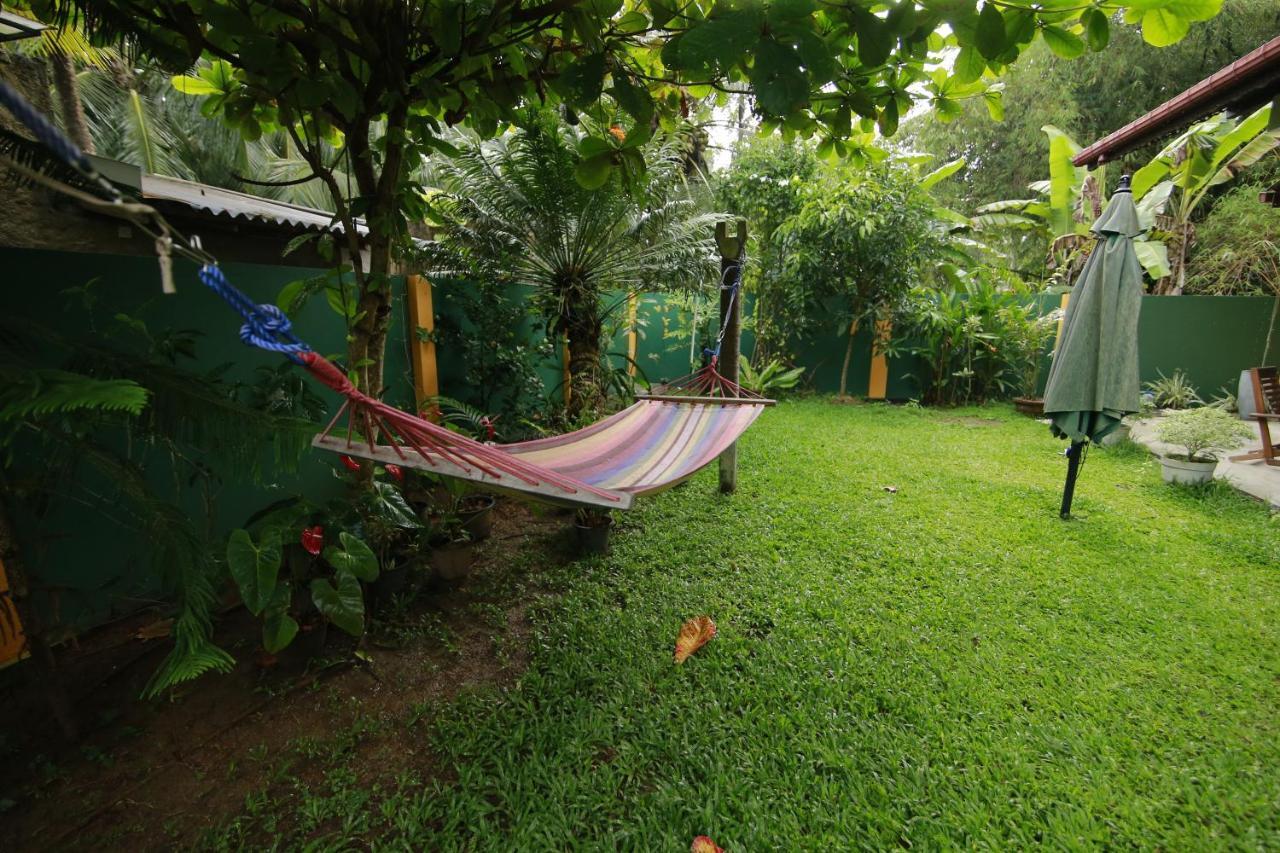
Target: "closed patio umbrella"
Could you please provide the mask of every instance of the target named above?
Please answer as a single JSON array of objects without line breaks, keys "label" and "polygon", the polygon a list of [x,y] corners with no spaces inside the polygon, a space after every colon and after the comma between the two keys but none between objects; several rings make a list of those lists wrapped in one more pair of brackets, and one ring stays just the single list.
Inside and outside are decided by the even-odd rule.
[{"label": "closed patio umbrella", "polygon": [[1067,453],[1068,471],[1060,513],[1063,519],[1069,518],[1075,483],[1086,444],[1098,441],[1118,427],[1123,417],[1139,409],[1138,344],[1137,329],[1142,293],[1142,271],[1132,240],[1142,231],[1126,175],[1102,215],[1091,227],[1098,239],[1074,285],[1046,386],[1044,405],[1054,435],[1072,441]]}]

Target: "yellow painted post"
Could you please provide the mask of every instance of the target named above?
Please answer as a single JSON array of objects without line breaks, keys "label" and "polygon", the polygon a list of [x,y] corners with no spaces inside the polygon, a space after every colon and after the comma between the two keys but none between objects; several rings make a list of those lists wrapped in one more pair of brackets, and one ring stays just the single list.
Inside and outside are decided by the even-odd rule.
[{"label": "yellow painted post", "polygon": [[11,598],[10,589],[3,563],[0,563],[0,668],[16,661],[26,655],[26,640],[16,608]]},{"label": "yellow painted post", "polygon": [[570,404],[572,390],[571,383],[570,360],[570,354],[568,344],[567,334],[562,338],[563,396],[563,401],[566,407]]},{"label": "yellow painted post", "polygon": [[1064,292],[1061,297],[1060,306],[1062,313],[1058,321],[1053,352],[1057,352],[1061,337],[1065,318],[1065,313],[1069,303],[1070,296],[1070,292]]},{"label": "yellow painted post", "polygon": [[885,399],[887,392],[887,380],[888,376],[887,359],[882,350],[884,345],[888,343],[892,330],[891,320],[881,319],[876,321],[875,330],[875,340],[873,344],[873,355],[870,366],[868,399]]},{"label": "yellow painted post", "polygon": [[629,323],[628,340],[628,357],[627,372],[628,376],[634,377],[636,372],[636,362],[638,338],[637,321],[638,301],[636,293],[631,293],[628,298]]},{"label": "yellow painted post", "polygon": [[[439,388],[436,346],[429,334],[434,331],[434,319],[432,286],[428,279],[419,275],[409,275],[406,279],[408,307],[413,336],[410,349],[416,400],[420,406],[424,400],[439,396]],[[419,330],[426,333],[425,341]]]}]

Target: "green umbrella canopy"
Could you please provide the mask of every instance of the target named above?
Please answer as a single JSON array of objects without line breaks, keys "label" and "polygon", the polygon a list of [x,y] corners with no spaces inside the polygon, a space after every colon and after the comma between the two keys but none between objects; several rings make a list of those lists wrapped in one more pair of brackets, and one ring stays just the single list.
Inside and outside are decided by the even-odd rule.
[{"label": "green umbrella canopy", "polygon": [[1091,228],[1099,237],[1072,290],[1058,346],[1053,359],[1045,393],[1044,408],[1054,435],[1074,441],[1098,440],[1117,427],[1124,415],[1139,411],[1138,340],[1137,330],[1142,292],[1142,271],[1132,240],[1141,232],[1137,211],[1127,185],[1114,194],[1102,215]]}]

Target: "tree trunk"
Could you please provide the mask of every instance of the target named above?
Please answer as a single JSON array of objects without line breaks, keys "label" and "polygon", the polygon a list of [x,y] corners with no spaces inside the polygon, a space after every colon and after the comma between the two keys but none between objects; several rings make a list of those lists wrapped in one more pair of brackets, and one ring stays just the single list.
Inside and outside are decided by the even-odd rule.
[{"label": "tree trunk", "polygon": [[566,332],[569,355],[569,371],[570,393],[567,405],[567,415],[574,420],[584,413],[599,408],[603,401],[600,340],[602,335],[602,323],[593,308],[570,307],[562,321]]},{"label": "tree trunk", "polygon": [[841,370],[838,396],[842,398],[846,396],[847,390],[847,378],[853,352],[854,348],[854,342],[858,326],[857,319],[851,323],[848,333],[846,350]]},{"label": "tree trunk", "polygon": [[44,692],[52,715],[64,737],[69,741],[77,740],[79,732],[71,704],[60,676],[53,650],[48,644],[37,610],[31,605],[29,581],[6,505],[0,500],[0,562],[4,567],[8,578],[13,604],[22,623],[32,666],[37,676],[36,680]]},{"label": "tree trunk", "polygon": [[53,73],[54,87],[58,97],[63,126],[68,135],[83,152],[90,154],[95,153],[95,148],[88,127],[79,93],[74,64],[69,54],[58,51],[50,57]]}]

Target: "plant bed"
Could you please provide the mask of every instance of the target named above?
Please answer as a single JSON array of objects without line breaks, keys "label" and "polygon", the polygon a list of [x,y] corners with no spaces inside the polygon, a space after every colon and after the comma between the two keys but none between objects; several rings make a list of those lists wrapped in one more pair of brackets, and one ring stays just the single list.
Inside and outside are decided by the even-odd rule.
[{"label": "plant bed", "polygon": [[1157,437],[1161,442],[1180,448],[1182,452],[1161,454],[1162,477],[1166,483],[1189,485],[1206,483],[1212,479],[1221,450],[1236,446],[1252,436],[1252,430],[1225,411],[1210,406],[1173,412],[1161,421],[1156,431]]}]

